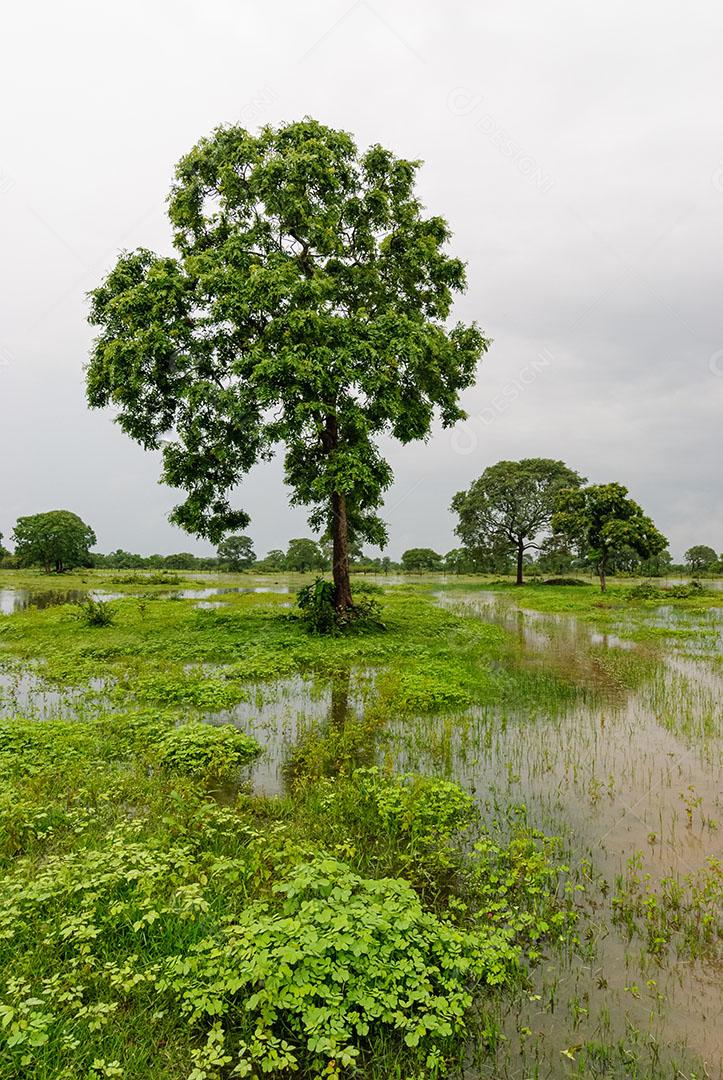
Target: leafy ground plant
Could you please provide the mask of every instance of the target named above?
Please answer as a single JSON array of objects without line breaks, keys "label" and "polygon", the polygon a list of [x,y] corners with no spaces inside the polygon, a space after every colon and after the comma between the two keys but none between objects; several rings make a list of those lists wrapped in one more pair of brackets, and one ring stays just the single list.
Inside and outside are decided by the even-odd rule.
[{"label": "leafy ground plant", "polygon": [[336,590],[332,583],[322,578],[318,578],[313,582],[305,586],[297,593],[297,604],[303,621],[311,633],[327,635],[338,634],[350,629],[360,630],[372,628],[383,628],[380,618],[381,610],[379,603],[375,600],[371,588],[357,589],[350,605],[341,609],[337,603]]},{"label": "leafy ground plant", "polygon": [[251,763],[262,751],[257,741],[231,725],[214,726],[198,722],[191,722],[169,732],[160,742],[158,750],[158,763],[160,768],[169,772],[179,773],[202,780],[230,780],[237,776],[240,770]]},{"label": "leafy ground plant", "polygon": [[[403,880],[361,878],[339,860],[322,858],[298,866],[272,890],[283,899],[280,911],[263,902],[254,903],[224,933],[224,938],[201,941],[189,954],[169,960],[160,986],[178,997],[183,1011],[194,1024],[210,1024],[215,1043],[229,1050],[225,1059],[239,1077],[300,1071],[301,1075],[338,1077],[373,1051],[374,1042],[396,1032],[412,1065],[424,1066],[429,1077],[438,1075],[451,1039],[463,1030],[476,984],[504,982],[507,964],[514,969],[517,953],[502,930],[470,935],[424,910],[415,891]],[[199,1068],[197,1077],[214,1075]]]},{"label": "leafy ground plant", "polygon": [[114,621],[114,615],[112,607],[109,603],[89,597],[83,602],[78,605],[78,613],[79,617],[87,626],[98,627],[104,627],[112,625]]}]

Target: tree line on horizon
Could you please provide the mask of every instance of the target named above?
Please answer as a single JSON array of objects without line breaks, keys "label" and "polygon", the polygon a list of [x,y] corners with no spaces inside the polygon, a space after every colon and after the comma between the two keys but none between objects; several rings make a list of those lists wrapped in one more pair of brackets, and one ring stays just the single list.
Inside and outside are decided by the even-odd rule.
[{"label": "tree line on horizon", "polygon": [[[450,508],[458,517],[455,530],[462,544],[444,554],[422,546],[405,550],[399,561],[365,554],[360,539],[349,537],[349,571],[385,573],[395,572],[514,575],[518,585],[527,577],[560,576],[583,572],[597,572],[603,590],[609,574],[659,577],[675,571],[701,575],[723,573],[723,560],[710,545],[696,544],[686,551],[684,564],[674,564],[665,538],[621,484],[586,485],[585,479],[562,462],[549,459],[526,459],[500,462],[487,468],[469,488],[454,495]],[[11,554],[0,545],[0,568],[41,566],[48,572],[59,572],[79,566],[102,569],[200,570],[323,573],[333,567],[333,540],[327,533],[318,540],[306,537],[290,539],[286,550],[273,549],[259,560],[249,535],[229,534],[219,542],[215,556],[198,556],[187,552],[145,556],[118,549],[105,555],[91,549],[97,540],[93,529],[70,511],[53,511],[18,519],[13,534],[15,553]]]}]

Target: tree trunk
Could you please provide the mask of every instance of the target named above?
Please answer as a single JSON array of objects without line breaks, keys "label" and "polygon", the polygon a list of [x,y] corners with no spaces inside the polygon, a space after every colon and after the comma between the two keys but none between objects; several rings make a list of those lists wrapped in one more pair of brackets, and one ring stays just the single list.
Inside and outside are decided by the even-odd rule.
[{"label": "tree trunk", "polygon": [[517,568],[516,585],[524,585],[523,574],[523,568],[524,546],[523,540],[518,540],[517,549]]},{"label": "tree trunk", "polygon": [[[352,601],[349,568],[349,552],[348,521],[345,494],[335,491],[331,498],[332,567],[333,579],[335,590],[335,606],[339,612],[346,612],[353,606]],[[322,439],[322,444],[327,455],[332,455],[338,447],[339,438],[337,416],[331,412],[326,415]]]},{"label": "tree trunk", "polygon": [[342,612],[349,610],[352,606],[352,602],[348,550],[348,525],[345,495],[335,491],[332,495],[332,567],[335,592],[335,602],[337,610]]},{"label": "tree trunk", "polygon": [[601,561],[598,566],[599,575],[601,591],[604,592],[606,591],[606,568],[605,561]]}]

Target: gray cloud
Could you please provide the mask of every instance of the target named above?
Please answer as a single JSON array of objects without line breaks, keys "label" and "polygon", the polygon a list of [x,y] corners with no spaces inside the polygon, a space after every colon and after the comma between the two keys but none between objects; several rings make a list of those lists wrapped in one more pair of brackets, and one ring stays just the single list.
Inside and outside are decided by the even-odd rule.
[{"label": "gray cloud", "polygon": [[[0,151],[0,222],[2,226],[0,364],[1,529],[8,533],[17,515],[62,505],[74,509],[95,526],[103,549],[118,545],[142,551],[204,548],[165,522],[174,494],[157,485],[158,463],[115,430],[109,415],[90,414],[83,405],[82,368],[91,341],[84,298],[125,246],[170,247],[163,206],[175,160],[220,121],[277,122],[308,114],[353,131],[362,145],[377,141],[426,162],[420,181],[426,205],[448,217],[455,232],[454,248],[469,264],[469,290],[458,306],[460,318],[476,317],[496,342],[466,400],[471,420],[457,432],[437,431],[427,444],[387,448],[397,477],[386,503],[394,555],[411,543],[453,546],[452,520],[443,511],[452,495],[499,457],[560,456],[595,480],[623,480],[671,539],[676,553],[697,541],[723,548],[723,503],[720,497],[723,319],[719,302],[723,197],[723,138],[718,120],[723,78],[719,60],[723,9],[705,0],[691,17],[677,4],[486,3],[271,2],[258,7],[229,0],[142,3],[31,2],[5,12],[6,48],[0,83],[6,114]],[[307,530],[303,511],[287,509],[279,461],[253,471],[240,495],[261,552]]]}]

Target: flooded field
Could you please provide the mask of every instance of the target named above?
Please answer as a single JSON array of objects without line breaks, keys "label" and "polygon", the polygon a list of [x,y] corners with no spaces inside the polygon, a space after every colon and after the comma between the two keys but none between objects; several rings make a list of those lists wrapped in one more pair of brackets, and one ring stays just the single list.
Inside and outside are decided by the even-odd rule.
[{"label": "flooded field", "polygon": [[[414,772],[455,781],[475,798],[484,822],[524,823],[546,835],[560,837],[568,869],[565,888],[577,916],[574,939],[548,942],[525,982],[512,994],[491,994],[483,1004],[483,1033],[469,1044],[464,1074],[467,1080],[581,1077],[721,1079],[723,1016],[720,912],[723,821],[723,677],[719,663],[723,636],[721,607],[691,608],[672,604],[618,605],[596,619],[593,603],[583,614],[535,610],[507,590],[434,586],[422,596],[424,603],[453,617],[445,659],[417,662],[413,648],[393,655],[384,635],[351,650],[340,644],[331,663],[288,624],[289,586],[282,583],[203,587],[171,590],[151,600],[94,589],[82,594],[0,591],[6,620],[0,642],[22,645],[19,619],[36,610],[49,619],[47,643],[23,661],[8,655],[0,673],[0,716],[83,722],[134,705],[145,719],[165,710],[176,725],[195,718],[217,727],[231,724],[255,738],[264,750],[247,778],[258,799],[293,796],[299,768],[315,769],[328,743],[350,742],[341,772],[376,764],[383,772]],[[118,600],[116,637],[86,638],[59,608],[89,595]],[[61,633],[78,636],[75,681],[48,651]],[[475,694],[476,635],[495,645],[480,673],[490,690]],[[166,639],[155,638],[147,619],[174,619]],[[228,785],[215,792],[222,806],[234,805],[239,789]],[[273,644],[258,643],[264,626],[274,628]],[[403,612],[406,593],[387,587]],[[240,638],[249,617],[258,629]]]}]

